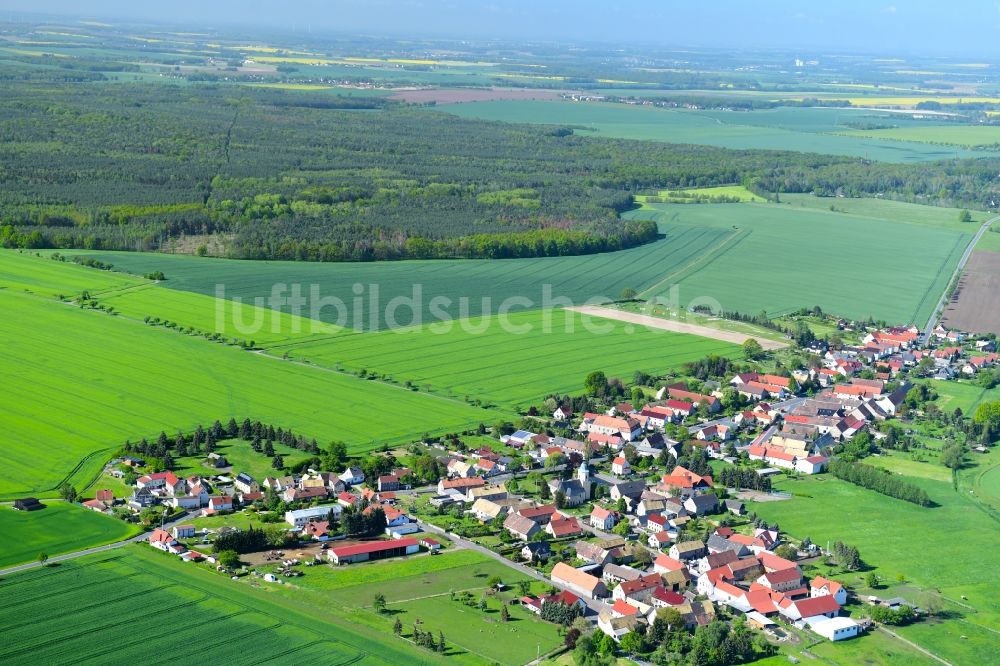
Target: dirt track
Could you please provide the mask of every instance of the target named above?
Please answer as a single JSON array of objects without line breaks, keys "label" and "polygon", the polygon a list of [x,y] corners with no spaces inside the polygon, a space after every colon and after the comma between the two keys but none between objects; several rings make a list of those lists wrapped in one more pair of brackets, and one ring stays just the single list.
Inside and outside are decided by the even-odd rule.
[{"label": "dirt track", "polygon": [[788,347],[787,343],[780,342],[756,336],[749,335],[733,331],[726,331],[678,321],[623,311],[600,306],[576,306],[565,308],[584,314],[606,318],[674,332],[686,333],[734,343],[741,344],[749,338],[757,340],[765,350],[774,350]]},{"label": "dirt track", "polygon": [[974,251],[960,280],[958,289],[951,302],[947,306],[942,319],[945,326],[972,333],[1000,333],[1000,253],[981,251]]}]

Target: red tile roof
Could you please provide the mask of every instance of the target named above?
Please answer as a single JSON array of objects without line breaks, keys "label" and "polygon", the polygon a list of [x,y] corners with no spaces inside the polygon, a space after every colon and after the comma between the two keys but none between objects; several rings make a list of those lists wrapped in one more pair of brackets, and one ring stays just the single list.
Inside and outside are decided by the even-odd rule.
[{"label": "red tile roof", "polygon": [[329,551],[339,558],[367,553],[369,554],[392,549],[409,547],[418,545],[417,539],[413,538],[401,538],[403,539],[384,540],[339,547]]}]

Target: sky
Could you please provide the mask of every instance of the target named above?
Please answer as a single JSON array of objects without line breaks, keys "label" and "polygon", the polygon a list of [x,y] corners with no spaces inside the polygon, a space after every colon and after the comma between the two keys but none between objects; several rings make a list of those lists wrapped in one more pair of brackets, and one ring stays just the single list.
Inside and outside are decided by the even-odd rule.
[{"label": "sky", "polygon": [[962,0],[953,3],[936,0],[422,0],[206,0],[102,0],[88,4],[75,0],[2,0],[0,14],[5,10],[81,16],[81,11],[94,18],[136,19],[220,28],[232,23],[310,32],[347,32],[418,38],[490,38],[621,43],[631,41],[667,46],[696,46],[730,48],[794,48],[873,53],[931,53],[937,55],[1000,57],[1000,1]]}]

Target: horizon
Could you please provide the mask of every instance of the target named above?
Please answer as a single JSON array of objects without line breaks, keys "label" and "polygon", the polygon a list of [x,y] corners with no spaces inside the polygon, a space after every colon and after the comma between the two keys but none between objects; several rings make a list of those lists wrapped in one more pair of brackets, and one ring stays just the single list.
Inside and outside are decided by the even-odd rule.
[{"label": "horizon", "polygon": [[[299,2],[294,14],[257,2],[248,12],[242,3],[239,18],[233,18],[235,4],[227,1],[208,5],[181,0],[171,9],[171,18],[164,21],[156,7],[140,7],[118,0],[103,4],[100,9],[81,12],[67,0],[11,1],[5,18],[18,23],[94,19],[129,24],[149,24],[167,27],[206,23],[205,29],[223,31],[237,29],[335,39],[344,35],[449,41],[475,40],[561,44],[628,45],[669,49],[742,50],[796,52],[805,57],[843,53],[987,59],[1000,59],[1000,49],[992,38],[1000,24],[1000,4],[976,0],[974,12],[942,13],[939,5],[924,1],[873,6],[855,0],[835,7],[797,7],[798,3],[782,0],[760,7],[723,0],[711,13],[687,0],[669,8],[648,0],[597,6],[595,2],[571,3],[566,0],[554,0],[541,6],[518,0],[500,6],[489,2],[470,3],[374,0],[340,1],[332,8],[314,0]],[[754,26],[748,38],[744,25]],[[390,5],[392,20],[385,21]]]}]

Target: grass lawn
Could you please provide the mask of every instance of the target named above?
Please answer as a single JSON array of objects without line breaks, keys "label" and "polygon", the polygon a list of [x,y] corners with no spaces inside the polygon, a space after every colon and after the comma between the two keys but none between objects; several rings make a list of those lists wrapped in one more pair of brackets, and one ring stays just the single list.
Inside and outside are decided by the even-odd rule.
[{"label": "grass lawn", "polygon": [[126,539],[137,534],[140,529],[136,526],[77,505],[59,501],[47,501],[44,509],[28,512],[17,511],[8,506],[0,506],[0,532],[3,536],[4,546],[0,553],[0,568],[36,560],[40,552],[52,556]]},{"label": "grass lawn", "polygon": [[293,359],[306,359],[320,365],[392,376],[397,382],[409,381],[421,388],[462,399],[466,396],[505,406],[528,405],[551,393],[572,393],[580,390],[584,377],[593,370],[603,370],[608,376],[630,377],[637,368],[659,375],[711,354],[734,357],[741,353],[735,344],[582,315],[571,311],[514,312],[505,319],[495,318],[457,322],[448,332],[439,332],[436,323],[417,329],[337,336],[327,341],[298,344],[284,348]]},{"label": "grass lawn", "polygon": [[387,664],[412,663],[444,663],[444,659],[429,652],[409,649],[396,639],[363,626],[348,623],[330,613],[306,607],[229,580],[204,566],[184,562],[140,544],[122,550],[88,557],[8,577],[4,582],[5,593],[0,601],[0,620],[4,627],[4,640],[0,646],[0,661],[6,664],[128,664],[147,659],[150,654],[170,652],[180,645],[192,654],[211,654],[213,659],[229,664],[257,664],[271,660],[306,664],[333,663]]},{"label": "grass lawn", "polygon": [[[127,438],[154,437],[162,430],[172,433],[232,417],[249,417],[288,428],[325,442],[336,438],[348,442],[356,453],[382,444],[410,441],[425,432],[458,431],[494,421],[501,415],[442,398],[222,346],[97,311],[84,310],[34,296],[0,290],[0,305],[19,314],[0,321],[0,365],[8,370],[6,380],[19,388],[0,407],[0,421],[5,422],[9,443],[0,450],[0,465],[6,471],[0,483],[0,496],[49,493],[68,475],[78,487],[88,486],[98,475],[109,454]],[[372,410],[391,405],[394,419],[372,419]]]},{"label": "grass lawn", "polygon": [[[807,536],[823,546],[838,539],[857,546],[865,563],[891,585],[877,594],[895,597],[897,576],[902,575],[906,581],[900,592],[919,604],[934,604],[947,614],[947,619],[935,619],[899,629],[899,633],[953,663],[976,663],[976,656],[995,642],[995,630],[1000,622],[1000,603],[991,592],[1000,582],[1000,558],[995,549],[997,518],[961,483],[957,492],[949,479],[942,481],[936,463],[915,463],[902,459],[898,471],[910,471],[909,480],[925,489],[938,507],[924,508],[877,494],[825,475],[799,480],[780,478],[774,487],[795,494],[793,500],[754,504],[753,510],[770,522],[777,522],[783,530],[799,538]],[[863,587],[863,573],[840,573],[837,578],[855,587]],[[917,465],[928,465],[922,473]]]}]

